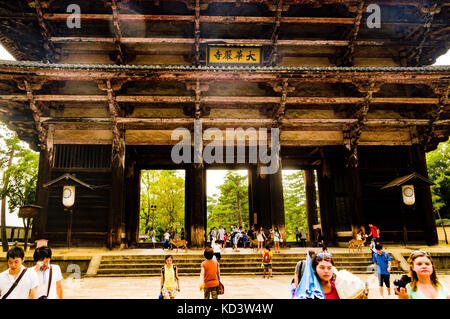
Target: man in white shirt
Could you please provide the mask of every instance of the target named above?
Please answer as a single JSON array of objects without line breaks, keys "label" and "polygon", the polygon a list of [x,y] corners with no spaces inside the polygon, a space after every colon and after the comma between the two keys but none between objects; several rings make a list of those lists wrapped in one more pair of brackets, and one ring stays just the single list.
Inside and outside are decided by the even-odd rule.
[{"label": "man in white shirt", "polygon": [[[8,251],[6,257],[8,265],[8,269],[0,274],[0,299],[36,299],[37,295],[37,290],[39,283],[36,272],[23,266],[24,259],[24,252],[22,248],[18,247],[14,247]],[[11,289],[14,284],[20,277],[20,280],[15,287],[16,288]]]},{"label": "man in white shirt", "polygon": [[62,299],[63,297],[62,279],[63,279],[60,267],[57,265],[50,263],[52,254],[51,250],[48,246],[44,246],[36,249],[33,256],[36,265],[33,269],[36,273],[39,281],[39,285],[37,291],[37,297],[41,299]]}]

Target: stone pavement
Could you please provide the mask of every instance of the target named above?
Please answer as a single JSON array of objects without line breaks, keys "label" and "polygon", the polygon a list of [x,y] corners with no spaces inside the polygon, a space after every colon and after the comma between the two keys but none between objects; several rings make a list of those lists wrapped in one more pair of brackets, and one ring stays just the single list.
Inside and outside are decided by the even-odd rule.
[{"label": "stone pavement", "polygon": [[[66,279],[63,280],[64,293],[64,299],[114,299],[118,298],[123,299],[154,299],[158,298],[161,277],[122,278],[112,277],[110,278],[84,278],[76,280]],[[222,276],[221,280],[225,287],[225,295],[218,297],[221,299],[290,299],[290,288],[291,276],[275,276],[270,279],[263,279],[262,276],[254,277],[246,277]],[[202,299],[203,296],[199,289],[199,276],[191,276],[187,277],[180,277],[180,286],[181,290],[176,299]],[[375,275],[358,275],[362,280],[369,283],[369,299],[380,299],[378,284]],[[437,275],[440,281],[450,288],[450,275],[441,275]],[[391,275],[391,289],[393,295],[393,280],[398,279],[401,275]],[[398,299],[395,295],[387,296],[386,287],[384,292],[386,299]]]}]

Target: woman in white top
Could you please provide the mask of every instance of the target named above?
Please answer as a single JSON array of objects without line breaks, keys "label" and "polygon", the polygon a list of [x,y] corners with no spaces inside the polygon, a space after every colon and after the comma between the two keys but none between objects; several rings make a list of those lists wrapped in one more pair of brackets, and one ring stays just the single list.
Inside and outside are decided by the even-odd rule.
[{"label": "woman in white top", "polygon": [[280,253],[280,240],[281,236],[277,226],[276,225],[273,231],[274,237],[274,249],[275,253]]},{"label": "woman in white top", "polygon": [[258,251],[263,249],[264,240],[268,239],[267,238],[264,232],[263,227],[260,227],[259,231],[257,233],[258,247]]}]

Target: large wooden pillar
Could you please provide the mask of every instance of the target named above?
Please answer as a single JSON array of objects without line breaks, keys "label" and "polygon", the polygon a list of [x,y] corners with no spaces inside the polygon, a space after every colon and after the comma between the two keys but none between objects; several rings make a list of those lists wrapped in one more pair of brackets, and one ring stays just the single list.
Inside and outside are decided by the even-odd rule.
[{"label": "large wooden pillar", "polygon": [[140,170],[132,163],[127,163],[127,166],[125,174],[125,214],[126,232],[127,242],[130,247],[134,246],[138,243],[139,227],[140,194]]},{"label": "large wooden pillar", "polygon": [[334,212],[336,211],[335,200],[334,185],[331,171],[330,160],[325,149],[321,151],[322,157],[322,166],[318,172],[318,188],[319,192],[320,214],[322,232],[324,239],[326,245],[332,244],[336,244],[335,232],[334,227]]},{"label": "large wooden pillar", "polygon": [[252,166],[249,171],[249,206],[251,218],[250,223],[256,223],[258,228],[262,226],[266,232],[274,226],[278,226],[280,233],[285,240],[285,226],[284,203],[281,166],[277,173],[265,175],[259,173],[257,167]]},{"label": "large wooden pillar", "polygon": [[316,200],[317,200],[316,193],[315,179],[314,170],[310,169],[304,171],[305,190],[306,196],[306,210],[308,226],[308,237],[309,241],[314,241],[314,232],[313,225],[318,224],[318,220]]},{"label": "large wooden pillar", "polygon": [[37,205],[42,207],[41,211],[38,217],[33,220],[32,240],[40,239],[45,238],[46,227],[47,221],[48,201],[50,189],[42,186],[50,180],[51,174],[51,159],[50,152],[46,149],[40,151],[39,164],[39,170],[38,175],[37,188],[36,201]]},{"label": "large wooden pillar", "polygon": [[196,167],[193,165],[186,170],[186,186],[185,193],[186,205],[185,228],[186,238],[189,243],[189,246],[194,247],[204,247],[205,242],[206,226],[207,210],[206,203],[207,205],[206,196],[206,170],[201,167]]},{"label": "large wooden pillar", "polygon": [[113,142],[112,153],[111,175],[112,181],[110,197],[110,211],[109,216],[108,239],[108,248],[112,249],[120,247],[121,241],[121,234],[126,231],[122,226],[124,219],[124,191],[125,157],[125,143],[123,137],[123,132],[120,135],[115,133],[115,138]]},{"label": "large wooden pillar", "polygon": [[[428,245],[434,245],[438,244],[438,239],[435,219],[433,206],[432,201],[431,191],[429,186],[423,186],[425,187],[415,190],[416,200],[416,205],[420,203],[422,207],[418,207],[422,212],[424,226],[425,236],[425,240]],[[424,149],[421,144],[413,144],[411,147],[411,152],[413,164],[415,168],[416,172],[427,178],[428,178],[428,171],[426,161],[425,153]]]},{"label": "large wooden pillar", "polygon": [[351,208],[349,214],[350,212],[351,225],[353,234],[355,235],[364,223],[363,203],[362,194],[362,188],[360,178],[360,172],[358,167],[350,167],[346,169],[349,183]]},{"label": "large wooden pillar", "polygon": [[271,217],[272,227],[277,226],[284,241],[286,240],[285,221],[284,203],[283,190],[281,162],[280,160],[279,164],[279,168],[277,172],[273,174],[268,175],[270,185]]}]

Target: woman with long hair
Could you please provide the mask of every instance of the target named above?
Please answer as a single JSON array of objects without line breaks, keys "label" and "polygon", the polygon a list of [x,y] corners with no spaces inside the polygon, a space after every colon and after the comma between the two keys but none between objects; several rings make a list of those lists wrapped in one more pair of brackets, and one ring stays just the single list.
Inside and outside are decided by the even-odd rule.
[{"label": "woman with long hair", "polygon": [[281,235],[277,226],[275,226],[273,231],[274,239],[274,247],[275,253],[280,253],[280,241]]},{"label": "woman with long hair", "polygon": [[395,293],[399,296],[399,299],[450,299],[450,294],[446,287],[438,280],[433,262],[431,256],[428,252],[422,250],[418,250],[412,252],[408,260],[410,267],[410,272],[411,282],[406,285],[406,288],[399,288],[401,289],[394,288]]},{"label": "woman with long hair", "polygon": [[257,233],[258,249],[258,251],[263,249],[264,240],[268,238],[266,236],[265,234],[262,225]]},{"label": "woman with long hair", "polygon": [[312,267],[321,285],[323,291],[325,295],[325,299],[340,299],[338,293],[334,284],[334,262],[331,254],[324,252],[317,254],[313,256],[312,261]]}]

